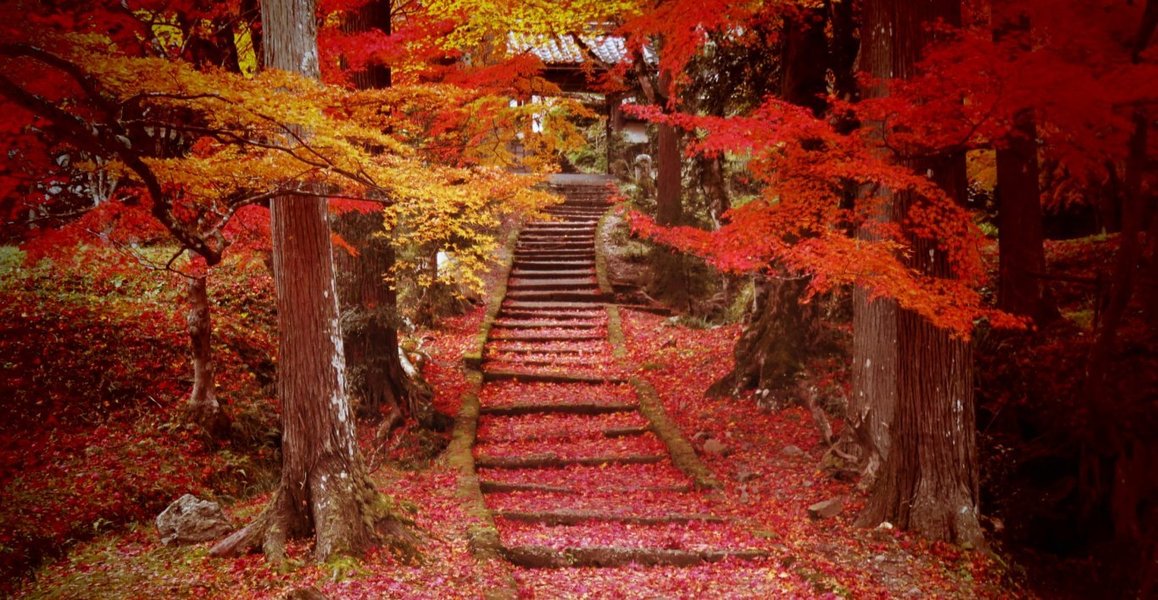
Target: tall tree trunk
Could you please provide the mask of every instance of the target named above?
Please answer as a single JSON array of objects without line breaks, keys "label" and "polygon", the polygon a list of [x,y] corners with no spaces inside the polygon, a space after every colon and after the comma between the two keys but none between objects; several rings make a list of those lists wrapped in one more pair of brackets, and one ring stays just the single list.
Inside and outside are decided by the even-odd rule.
[{"label": "tall tree trunk", "polygon": [[[355,421],[345,389],[344,360],[325,200],[315,198],[283,196],[271,202],[272,245],[279,332],[278,394],[282,415],[282,469],[280,483],[265,511],[252,523],[218,543],[210,552],[215,556],[235,554],[261,547],[272,561],[284,561],[286,538],[313,534],[315,558],[324,561],[340,555],[359,555],[387,534],[406,545],[404,527],[389,511],[389,501],[374,487],[365,470],[355,439]],[[310,0],[262,0],[266,66],[319,77],[314,1]]]},{"label": "tall tree trunk", "polygon": [[860,484],[862,489],[871,488],[875,483],[890,449],[890,432],[897,404],[898,350],[897,315],[898,307],[894,300],[882,298],[871,299],[868,290],[858,287],[853,290],[853,338],[851,378],[852,391],[846,411],[848,427],[860,448],[863,465]]},{"label": "tall tree trunk", "polygon": [[1139,235],[1149,227],[1144,217],[1156,218],[1153,208],[1147,211],[1143,180],[1147,159],[1149,118],[1144,108],[1135,108],[1133,133],[1131,137],[1123,185],[1122,224],[1119,246],[1110,278],[1108,295],[1095,327],[1095,336],[1087,363],[1085,393],[1087,438],[1083,440],[1080,469],[1081,493],[1087,508],[1107,498],[1111,503],[1115,532],[1120,541],[1138,542],[1141,537],[1143,512],[1149,501],[1141,491],[1152,474],[1146,466],[1139,470],[1137,457],[1149,451],[1129,426],[1123,426],[1122,404],[1111,379],[1111,369],[1119,331],[1127,316],[1142,260],[1143,247]]},{"label": "tall tree trunk", "polygon": [[[886,358],[895,351],[896,393],[892,424],[885,424],[889,437],[881,471],[858,523],[870,527],[886,521],[931,538],[946,540],[968,546],[978,546],[984,543],[978,512],[978,473],[975,438],[971,346],[906,309],[895,309],[896,349],[880,348]],[[864,3],[865,14],[862,29],[862,68],[881,78],[907,78],[913,75],[921,50],[928,40],[928,26],[939,19],[952,24],[960,24],[960,0],[933,0],[915,3],[904,0],[870,0]],[[954,154],[915,161],[913,168],[930,175],[952,197],[963,203],[966,190],[964,155]],[[913,239],[911,266],[925,273],[943,277],[952,276],[943,252],[932,244]],[[914,199],[908,194],[893,194],[893,217],[903,216]],[[853,358],[870,365],[877,357],[873,343],[862,338],[859,345],[869,353]],[[882,398],[867,396],[871,411]],[[856,395],[874,390],[853,390]],[[887,407],[881,407],[880,413],[888,413]],[[878,318],[886,315],[861,315]]]},{"label": "tall tree trunk", "polygon": [[1049,296],[1042,279],[1045,268],[1043,244],[1044,236],[1039,189],[1035,123],[1031,111],[1022,111],[1016,115],[1015,130],[1006,141],[1006,145],[997,150],[997,188],[999,243],[999,274],[998,297],[999,307],[1011,313],[1033,318],[1041,323],[1057,316],[1057,310]]},{"label": "tall tree trunk", "polygon": [[701,170],[701,182],[709,207],[709,211],[716,228],[720,228],[722,216],[731,207],[724,171],[724,156],[704,157],[697,157]]},{"label": "tall tree trunk", "polygon": [[815,332],[816,319],[814,305],[804,305],[799,302],[808,283],[807,278],[781,273],[760,277],[756,284],[755,305],[749,321],[733,350],[735,365],[732,371],[709,388],[708,395],[736,395],[743,389],[754,388],[763,390],[761,403],[783,409],[800,401],[796,378]]},{"label": "tall tree trunk", "polygon": [[680,149],[680,133],[673,125],[658,125],[657,178],[657,205],[656,222],[661,225],[681,225],[683,218],[681,169],[682,171],[682,157]]},{"label": "tall tree trunk", "polygon": [[[397,293],[385,280],[395,264],[394,250],[389,239],[383,237],[383,220],[380,212],[361,213],[354,211],[333,218],[334,231],[357,250],[357,256],[336,248],[335,256],[344,346],[346,350],[348,391],[356,401],[359,414],[372,418],[382,418],[386,430],[401,421],[405,414],[410,414],[425,426],[433,426],[433,412],[429,390],[408,379],[400,363],[397,324]],[[347,18],[342,28],[349,33],[377,29],[386,34],[392,32],[391,17],[392,2],[379,0],[368,3]],[[391,86],[391,70],[387,65],[371,64],[364,70],[354,72],[351,77],[359,89],[385,88]]]},{"label": "tall tree trunk", "polygon": [[191,350],[191,359],[194,371],[193,388],[186,406],[189,420],[201,426],[215,438],[223,438],[230,434],[230,422],[217,399],[215,392],[215,371],[212,350],[212,328],[210,302],[207,290],[207,276],[201,275],[187,278],[188,309],[186,318]]},{"label": "tall tree trunk", "polygon": [[[1043,244],[1044,236],[1040,197],[1036,123],[1033,112],[1027,108],[1015,114],[1013,131],[996,150],[999,251],[998,306],[1003,310],[1044,322],[1058,317],[1057,309],[1049,295],[1042,278],[1045,268]],[[1008,8],[995,7],[994,39],[999,39],[1011,34],[1026,33],[1029,28],[1028,16],[1009,12]]]},{"label": "tall tree trunk", "polygon": [[[657,175],[656,179],[657,193],[656,222],[661,225],[675,226],[683,223],[682,192],[682,154],[680,150],[680,133],[673,125],[658,124]],[[682,253],[666,247],[656,247],[653,252],[652,266],[653,276],[651,288],[655,294],[669,304],[682,310],[690,310],[691,306],[687,268],[687,259]],[[670,80],[670,77],[661,77],[661,82]]]},{"label": "tall tree trunk", "polygon": [[[766,391],[773,406],[786,407],[801,401],[796,379],[810,350],[818,324],[815,308],[800,303],[809,282],[808,278],[773,267],[773,273],[759,281],[755,290],[756,298],[754,310],[734,351],[735,366],[731,372],[713,385],[708,392],[716,394],[734,393],[750,385]],[[826,12],[821,9],[802,9],[800,13],[784,19],[783,29],[781,97],[787,101],[808,108],[819,118],[825,112],[826,63],[816,57],[827,57],[827,42],[825,34]]]}]

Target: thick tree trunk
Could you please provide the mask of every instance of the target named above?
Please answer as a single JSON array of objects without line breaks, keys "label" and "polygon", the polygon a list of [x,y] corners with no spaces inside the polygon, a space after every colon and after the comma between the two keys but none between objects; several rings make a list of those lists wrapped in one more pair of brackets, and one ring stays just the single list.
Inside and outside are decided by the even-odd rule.
[{"label": "thick tree trunk", "polygon": [[1135,129],[1131,137],[1123,185],[1122,224],[1119,246],[1110,278],[1107,298],[1095,328],[1095,336],[1087,364],[1085,394],[1087,439],[1083,440],[1079,478],[1084,504],[1091,506],[1107,497],[1111,505],[1115,532],[1120,541],[1140,542],[1148,502],[1143,493],[1148,478],[1152,476],[1144,459],[1139,459],[1149,450],[1135,439],[1139,436],[1122,422],[1122,404],[1111,379],[1112,366],[1119,332],[1126,319],[1136,285],[1143,249],[1139,235],[1149,227],[1144,218],[1156,219],[1153,208],[1147,211],[1143,181],[1147,158],[1147,140],[1150,119],[1143,108],[1136,108],[1134,116]]},{"label": "thick tree trunk", "polygon": [[722,156],[708,157],[696,157],[700,165],[701,175],[701,184],[708,202],[710,214],[717,229],[721,226],[722,215],[730,208],[730,200],[727,188]]},{"label": "thick tree trunk", "polygon": [[[273,562],[285,559],[285,539],[313,533],[315,558],[322,561],[341,555],[358,555],[380,540],[383,534],[394,534],[393,540],[407,545],[402,524],[390,514],[388,500],[375,489],[366,472],[355,440],[355,421],[345,387],[343,353],[326,205],[321,198],[284,196],[271,202],[272,244],[279,332],[278,394],[282,413],[282,474],[270,505],[254,522],[220,542],[210,551],[214,555],[230,555],[261,547]],[[315,11],[312,0],[264,0],[262,6],[267,66],[318,77]]]},{"label": "thick tree trunk", "polygon": [[[1036,122],[1032,111],[1027,109],[1015,114],[1013,130],[996,151],[999,251],[998,307],[1008,312],[1032,318],[1041,323],[1055,319],[1059,314],[1043,282],[1045,263],[1043,246],[1044,236],[1040,196]],[[999,40],[1007,35],[1027,32],[1029,27],[1028,16],[995,6],[994,38]]]},{"label": "thick tree trunk", "polygon": [[673,125],[658,125],[657,174],[657,207],[656,222],[661,225],[682,225],[683,214],[681,197],[682,189],[681,175],[682,159],[680,148],[680,134]]},{"label": "thick tree trunk", "polygon": [[334,230],[357,250],[357,256],[353,256],[343,249],[335,249],[334,253],[340,303],[343,339],[346,352],[348,389],[361,415],[372,418],[381,418],[388,429],[408,413],[427,426],[431,425],[430,395],[428,389],[411,383],[400,363],[397,327],[397,294],[385,279],[394,265],[394,251],[388,238],[377,235],[382,229],[382,216],[376,211],[369,213],[351,212],[334,218]]},{"label": "thick tree trunk", "polygon": [[897,327],[897,305],[894,300],[882,298],[870,300],[868,290],[858,287],[853,290],[853,340],[851,377],[852,389],[847,408],[847,423],[850,432],[860,447],[863,465],[860,485],[864,490],[873,486],[890,451],[890,432],[897,403],[898,350]]},{"label": "thick tree trunk", "polygon": [[[888,342],[876,340],[883,355],[874,352],[874,342],[863,338],[868,332],[853,332],[866,354],[854,357],[867,365],[895,354],[896,391],[892,422],[883,424],[889,435],[881,471],[858,523],[868,527],[886,521],[929,537],[976,547],[984,543],[978,512],[978,472],[975,441],[971,346],[947,332],[933,327],[916,314],[896,308],[896,349],[882,347]],[[936,0],[914,3],[903,0],[871,0],[866,3],[862,34],[862,68],[879,77],[910,77],[928,37],[928,25],[939,19],[955,25],[960,22],[960,0]],[[932,176],[957,201],[964,201],[966,186],[964,157],[958,153],[919,161],[913,167]],[[912,266],[930,275],[951,276],[944,253],[931,244],[913,239]],[[888,414],[888,407],[876,405],[891,396],[867,396],[875,390],[857,389],[853,395],[866,394],[871,413]],[[908,194],[893,195],[893,220],[905,214],[914,199]]]},{"label": "thick tree trunk", "polygon": [[[794,276],[780,268],[778,273],[756,286],[755,310],[734,350],[735,366],[733,371],[712,386],[709,393],[735,393],[749,385],[766,390],[773,406],[786,407],[802,401],[796,379],[811,349],[811,342],[818,327],[816,309],[800,304],[809,282],[808,278]],[[811,9],[784,20],[781,95],[786,101],[809,108],[817,117],[823,115],[826,105],[823,95],[826,89],[826,63],[816,57],[827,57],[827,41],[825,35],[825,10]]]},{"label": "thick tree trunk", "polygon": [[191,359],[194,371],[193,388],[186,406],[189,421],[201,426],[215,438],[227,437],[230,432],[230,422],[217,399],[215,392],[215,373],[212,349],[212,328],[210,304],[207,288],[207,276],[188,277],[188,308],[186,320],[191,347]]},{"label": "thick tree trunk", "polygon": [[1015,130],[1004,147],[997,149],[997,186],[999,245],[999,274],[998,297],[999,307],[1012,313],[1033,318],[1041,323],[1057,316],[1057,312],[1042,281],[1045,265],[1043,245],[1044,233],[1040,201],[1035,123],[1031,112],[1023,111],[1016,116]]},{"label": "thick tree trunk", "polygon": [[[336,248],[335,256],[344,346],[346,351],[348,391],[356,401],[359,414],[372,418],[382,418],[387,430],[409,413],[425,426],[432,426],[433,416],[429,390],[409,380],[400,362],[397,326],[397,292],[385,281],[395,264],[395,255],[390,240],[382,236],[383,220],[378,210],[368,213],[352,212],[334,217],[333,224],[334,231],[357,250],[357,256]],[[377,29],[387,34],[391,33],[392,1],[370,2],[348,17],[342,28],[349,33]],[[385,65],[373,64],[351,75],[358,89],[382,88],[391,86],[391,69]]]},{"label": "thick tree trunk", "polygon": [[803,305],[799,301],[808,283],[807,279],[782,273],[764,278],[756,284],[756,305],[745,329],[733,350],[736,365],[731,372],[712,386],[707,393],[711,395],[736,395],[743,389],[754,388],[762,390],[763,403],[780,409],[800,402],[797,377],[815,333],[816,319],[814,305]]}]

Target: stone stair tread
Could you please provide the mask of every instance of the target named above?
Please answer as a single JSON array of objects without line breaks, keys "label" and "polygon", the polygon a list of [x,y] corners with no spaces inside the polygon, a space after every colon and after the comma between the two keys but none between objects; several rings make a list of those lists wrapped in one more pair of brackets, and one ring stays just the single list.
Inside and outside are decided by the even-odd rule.
[{"label": "stone stair tread", "polygon": [[[591,481],[598,481],[601,488],[611,493],[626,489],[630,491],[662,491],[666,488],[684,488],[695,485],[670,460],[659,463],[597,466],[574,465],[554,470],[525,469],[480,470],[479,478],[499,484],[519,486],[531,485],[555,488],[578,489],[580,493],[587,493]],[[537,491],[563,493],[555,490],[528,489],[520,491]],[[572,487],[581,482],[587,484],[581,488]]]},{"label": "stone stair tread", "polygon": [[480,415],[525,415],[543,413],[584,414],[590,415],[604,413],[625,412],[638,410],[639,405],[635,403],[588,403],[556,404],[527,402],[529,403],[494,406],[485,406],[480,409]]},{"label": "stone stair tread", "polygon": [[755,550],[706,550],[696,551],[655,548],[627,548],[611,546],[603,546],[557,550],[548,547],[527,545],[523,546],[503,546],[503,553],[507,560],[517,565],[532,568],[607,567],[634,565],[653,566],[692,566],[708,562],[717,562],[731,558],[751,560],[767,557],[767,552]]},{"label": "stone stair tread", "polygon": [[606,333],[598,330],[590,330],[574,329],[566,331],[547,331],[519,328],[510,328],[495,326],[491,328],[490,340],[502,341],[544,342],[563,341],[600,341],[606,339]]},{"label": "stone stair tread", "polygon": [[[483,493],[506,493],[522,491],[539,492],[559,494],[582,494],[582,488],[531,483],[506,482],[487,479],[480,481],[480,488]],[[681,485],[653,486],[619,487],[610,487],[604,486],[605,490],[614,493],[629,493],[637,491],[652,491],[666,493],[690,493],[696,489],[690,483]]]},{"label": "stone stair tread", "polygon": [[483,363],[483,375],[484,381],[506,381],[552,383],[614,383],[626,381],[625,377],[618,375],[609,375],[597,373],[579,373],[563,370],[518,370],[504,365],[504,368],[496,368]]},{"label": "stone stair tread", "polygon": [[522,319],[517,320],[513,319],[502,319],[495,320],[492,327],[508,329],[552,329],[556,328],[561,329],[597,329],[602,327],[606,327],[606,322],[583,321],[576,319],[572,319],[563,321],[551,320],[543,320],[537,321]]},{"label": "stone stair tread", "polygon": [[604,413],[595,415],[541,414],[525,416],[485,416],[480,418],[476,439],[485,443],[539,440],[555,440],[572,438],[599,438],[608,433],[630,428],[640,429],[644,432],[649,431],[649,424],[644,416],[636,412],[630,411],[619,413]]},{"label": "stone stair tread", "polygon": [[492,457],[482,456],[475,459],[476,467],[496,469],[556,468],[573,465],[596,466],[618,464],[646,464],[662,462],[669,459],[666,455],[657,454],[653,455],[628,455],[581,457],[564,457],[549,455],[539,455],[512,457]]},{"label": "stone stair tread", "polygon": [[513,269],[509,275],[511,278],[532,279],[580,278],[595,277],[596,273],[595,268],[583,268],[585,269],[555,270]]},{"label": "stone stair tread", "polygon": [[578,302],[603,303],[607,300],[607,296],[598,290],[588,291],[512,291],[507,293],[507,298],[511,300],[551,302]]},{"label": "stone stair tread", "polygon": [[724,523],[728,520],[717,515],[702,513],[672,513],[657,515],[637,515],[590,510],[570,509],[561,509],[537,511],[497,510],[493,511],[494,516],[507,520],[550,525],[572,525],[592,521],[601,521],[647,525],[651,525],[667,523],[706,522]]},{"label": "stone stair tread", "polygon": [[525,279],[512,275],[508,284],[508,290],[522,288],[562,287],[566,288],[575,287],[598,287],[598,283],[594,277],[578,277],[574,278],[560,277],[549,279]]}]

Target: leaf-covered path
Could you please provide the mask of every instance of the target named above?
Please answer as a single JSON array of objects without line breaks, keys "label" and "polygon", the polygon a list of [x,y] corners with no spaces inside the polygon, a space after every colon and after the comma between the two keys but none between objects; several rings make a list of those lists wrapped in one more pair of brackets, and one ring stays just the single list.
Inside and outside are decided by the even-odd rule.
[{"label": "leaf-covered path", "polygon": [[482,366],[484,384],[479,395],[480,413],[474,455],[485,503],[495,517],[504,557],[521,568],[516,574],[524,594],[535,595],[536,570],[582,567],[608,569],[596,582],[615,572],[611,568],[634,564],[688,567],[702,563],[762,558],[764,541],[729,516],[726,502],[678,429],[670,424],[645,381],[624,377],[634,370],[615,356],[623,356],[616,310],[608,305],[607,289],[601,288],[596,266],[596,231],[599,218],[608,207],[606,180],[574,177],[554,181],[567,200],[551,211],[556,220],[528,224],[519,235],[504,299],[488,336]]}]

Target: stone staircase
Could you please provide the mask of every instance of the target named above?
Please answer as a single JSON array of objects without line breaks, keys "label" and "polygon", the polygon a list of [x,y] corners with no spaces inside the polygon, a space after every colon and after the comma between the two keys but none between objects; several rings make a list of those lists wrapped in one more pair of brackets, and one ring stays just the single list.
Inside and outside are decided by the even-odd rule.
[{"label": "stone staircase", "polygon": [[673,462],[672,444],[641,404],[640,388],[628,382],[626,367],[614,358],[608,335],[607,297],[598,285],[595,264],[597,219],[609,207],[606,183],[596,180],[564,183],[556,188],[567,200],[550,211],[555,220],[528,224],[519,235],[506,295],[486,345],[482,365],[484,383],[479,395],[480,414],[473,452],[484,500],[496,520],[503,555],[514,564],[527,569],[578,567],[613,568],[630,564],[684,566],[729,559],[762,557],[766,540],[759,539],[728,517],[719,492],[701,489]]}]

